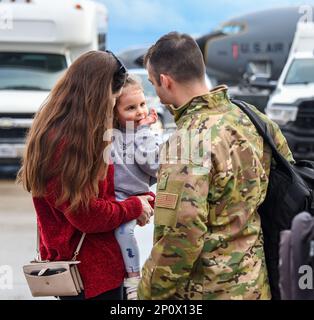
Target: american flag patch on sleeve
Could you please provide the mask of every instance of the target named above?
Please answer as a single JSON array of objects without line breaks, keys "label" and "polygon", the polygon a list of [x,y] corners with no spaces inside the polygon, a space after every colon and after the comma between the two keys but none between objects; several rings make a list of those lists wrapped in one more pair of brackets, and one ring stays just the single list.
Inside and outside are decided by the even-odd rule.
[{"label": "american flag patch on sleeve", "polygon": [[157,194],[155,204],[156,207],[171,209],[175,209],[177,204],[178,198],[178,194],[163,192],[158,191]]}]

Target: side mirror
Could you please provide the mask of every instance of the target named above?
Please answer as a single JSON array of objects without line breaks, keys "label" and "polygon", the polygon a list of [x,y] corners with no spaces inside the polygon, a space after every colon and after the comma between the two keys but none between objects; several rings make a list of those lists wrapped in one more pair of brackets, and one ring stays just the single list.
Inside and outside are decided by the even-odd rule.
[{"label": "side mirror", "polygon": [[254,77],[256,76],[249,78],[249,84],[253,87],[255,87],[261,89],[267,89],[272,91],[276,89],[277,85],[277,81],[269,80],[268,78],[264,77]]}]

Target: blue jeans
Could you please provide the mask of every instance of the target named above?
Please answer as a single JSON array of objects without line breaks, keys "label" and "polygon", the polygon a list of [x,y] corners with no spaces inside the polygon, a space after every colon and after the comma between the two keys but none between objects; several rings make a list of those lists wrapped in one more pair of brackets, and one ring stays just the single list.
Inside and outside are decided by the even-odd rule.
[{"label": "blue jeans", "polygon": [[134,234],[134,230],[137,223],[136,219],[124,224],[115,230],[115,235],[118,242],[120,246],[124,261],[127,273],[134,272],[140,272],[140,258],[138,245]]}]

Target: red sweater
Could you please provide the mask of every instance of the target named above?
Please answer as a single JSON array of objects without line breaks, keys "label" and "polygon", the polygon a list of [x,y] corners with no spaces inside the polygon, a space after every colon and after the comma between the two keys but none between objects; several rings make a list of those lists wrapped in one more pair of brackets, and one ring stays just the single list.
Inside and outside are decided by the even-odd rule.
[{"label": "red sweater", "polygon": [[77,259],[80,263],[79,268],[84,285],[85,295],[86,298],[91,298],[110,290],[118,287],[122,284],[125,274],[125,269],[120,248],[114,236],[114,230],[121,224],[137,218],[142,213],[142,206],[140,201],[137,197],[132,197],[122,202],[116,202],[114,194],[114,172],[113,165],[110,165],[108,170],[107,179],[99,183],[99,197],[91,200],[90,207],[88,211],[79,210],[74,213],[65,212],[69,204],[66,203],[56,207],[56,196],[60,190],[60,186],[56,180],[50,181],[47,185],[47,196],[38,198],[37,196],[33,198],[34,205],[37,213],[37,219],[41,237],[40,248],[41,258],[44,260],[59,261],[64,260],[71,260],[78,243],[83,232],[87,233]]}]

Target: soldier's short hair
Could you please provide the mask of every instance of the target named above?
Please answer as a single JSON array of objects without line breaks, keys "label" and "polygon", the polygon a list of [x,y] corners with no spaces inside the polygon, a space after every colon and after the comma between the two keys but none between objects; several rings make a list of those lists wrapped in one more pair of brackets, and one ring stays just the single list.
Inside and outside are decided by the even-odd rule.
[{"label": "soldier's short hair", "polygon": [[159,39],[154,45],[150,47],[144,58],[144,65],[146,68],[148,61],[150,65],[154,76],[160,86],[160,74],[167,74],[174,78],[176,81],[181,83],[188,82],[195,80],[203,79],[205,75],[205,66],[202,53],[195,40],[187,34],[181,34],[177,32],[170,32]]}]

